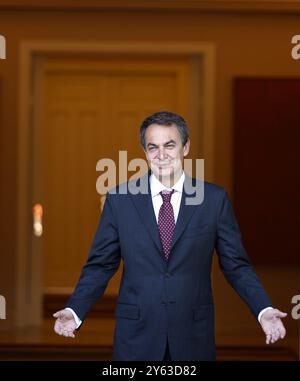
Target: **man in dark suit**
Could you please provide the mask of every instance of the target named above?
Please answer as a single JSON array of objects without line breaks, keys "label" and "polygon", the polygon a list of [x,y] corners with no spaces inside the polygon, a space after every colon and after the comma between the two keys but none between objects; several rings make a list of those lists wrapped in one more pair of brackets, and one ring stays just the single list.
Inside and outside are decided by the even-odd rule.
[{"label": "man in dark suit", "polygon": [[[184,157],[188,154],[190,145],[186,123],[181,116],[168,112],[158,112],[145,119],[140,130],[140,137],[150,168],[149,173],[137,181],[137,185],[146,184],[146,192],[135,194],[117,188],[109,192],[87,262],[83,268],[80,279],[65,309],[56,312],[55,332],[66,337],[74,337],[74,332],[81,324],[93,304],[104,292],[109,280],[118,269],[122,257],[124,266],[116,311],[116,324],[114,336],[114,360],[215,360],[214,326],[214,308],[211,284],[211,269],[214,250],[218,253],[220,266],[227,280],[247,304],[266,334],[266,344],[272,343],[285,336],[285,329],[281,321],[286,314],[272,307],[272,303],[260,283],[251,265],[242,244],[240,234],[229,199],[224,189],[212,184],[191,179],[182,171]],[[196,204],[188,202],[201,187],[205,196]],[[186,191],[193,184],[194,194]],[[130,182],[125,188],[130,190]]]}]

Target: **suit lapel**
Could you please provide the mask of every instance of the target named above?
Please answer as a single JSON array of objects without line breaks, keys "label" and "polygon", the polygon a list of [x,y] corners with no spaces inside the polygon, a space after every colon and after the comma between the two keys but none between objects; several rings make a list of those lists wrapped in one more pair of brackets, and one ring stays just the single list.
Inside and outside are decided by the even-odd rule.
[{"label": "suit lapel", "polygon": [[154,210],[153,206],[151,193],[150,189],[149,180],[150,172],[144,176],[148,176],[148,190],[147,194],[139,193],[135,195],[131,195],[132,200],[144,225],[145,225],[152,239],[160,253],[163,255],[163,250],[160,238]]},{"label": "suit lapel", "polygon": [[183,186],[183,190],[180,207],[178,216],[174,232],[172,241],[171,250],[175,245],[178,240],[184,231],[187,225],[196,209],[197,205],[187,205],[186,202],[186,198],[189,197],[193,197],[193,195],[187,195],[186,191],[185,190],[185,186]]},{"label": "suit lapel", "polygon": [[[160,238],[156,219],[153,206],[151,193],[149,181],[150,174],[150,170],[146,175],[144,175],[148,177],[148,190],[147,194],[139,193],[135,195],[131,195],[132,200],[143,223],[146,227],[153,241],[160,253],[164,260],[163,250]],[[171,250],[175,245],[178,240],[184,231],[187,225],[196,209],[197,205],[186,205],[186,197],[194,197],[190,194],[187,194],[185,190],[185,186],[183,186],[183,190],[179,212],[173,236]]]}]

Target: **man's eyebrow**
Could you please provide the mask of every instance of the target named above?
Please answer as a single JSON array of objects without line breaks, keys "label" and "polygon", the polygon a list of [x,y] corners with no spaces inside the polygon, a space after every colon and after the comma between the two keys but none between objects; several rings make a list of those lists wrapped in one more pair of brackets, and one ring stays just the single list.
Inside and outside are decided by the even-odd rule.
[{"label": "man's eyebrow", "polygon": [[148,148],[150,146],[157,147],[157,145],[153,143],[148,143],[147,146]]},{"label": "man's eyebrow", "polygon": [[[166,146],[172,144],[176,144],[176,142],[172,139],[170,140],[165,143],[164,142],[164,146]],[[152,143],[148,143],[147,146],[148,147],[158,147],[156,144]]]},{"label": "man's eyebrow", "polygon": [[164,146],[171,144],[176,144],[176,143],[172,138],[171,140],[165,143],[164,142]]}]

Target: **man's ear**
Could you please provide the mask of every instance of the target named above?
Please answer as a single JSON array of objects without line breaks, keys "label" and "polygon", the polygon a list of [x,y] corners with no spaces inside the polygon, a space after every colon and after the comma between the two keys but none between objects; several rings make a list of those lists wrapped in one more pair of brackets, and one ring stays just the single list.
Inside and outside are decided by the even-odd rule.
[{"label": "man's ear", "polygon": [[190,147],[190,140],[189,138],[183,148],[183,153],[184,157],[188,155]]}]

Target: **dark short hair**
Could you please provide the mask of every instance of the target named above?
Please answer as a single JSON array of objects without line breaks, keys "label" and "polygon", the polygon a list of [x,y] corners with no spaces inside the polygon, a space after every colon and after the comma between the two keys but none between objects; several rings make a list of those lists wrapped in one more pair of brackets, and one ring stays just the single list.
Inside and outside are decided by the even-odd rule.
[{"label": "dark short hair", "polygon": [[183,147],[186,144],[189,137],[189,134],[187,124],[183,117],[177,114],[171,112],[165,111],[160,111],[162,112],[157,112],[147,117],[142,123],[140,129],[140,142],[146,150],[145,141],[145,133],[147,128],[152,124],[156,124],[166,126],[170,126],[175,125],[179,131]]}]

